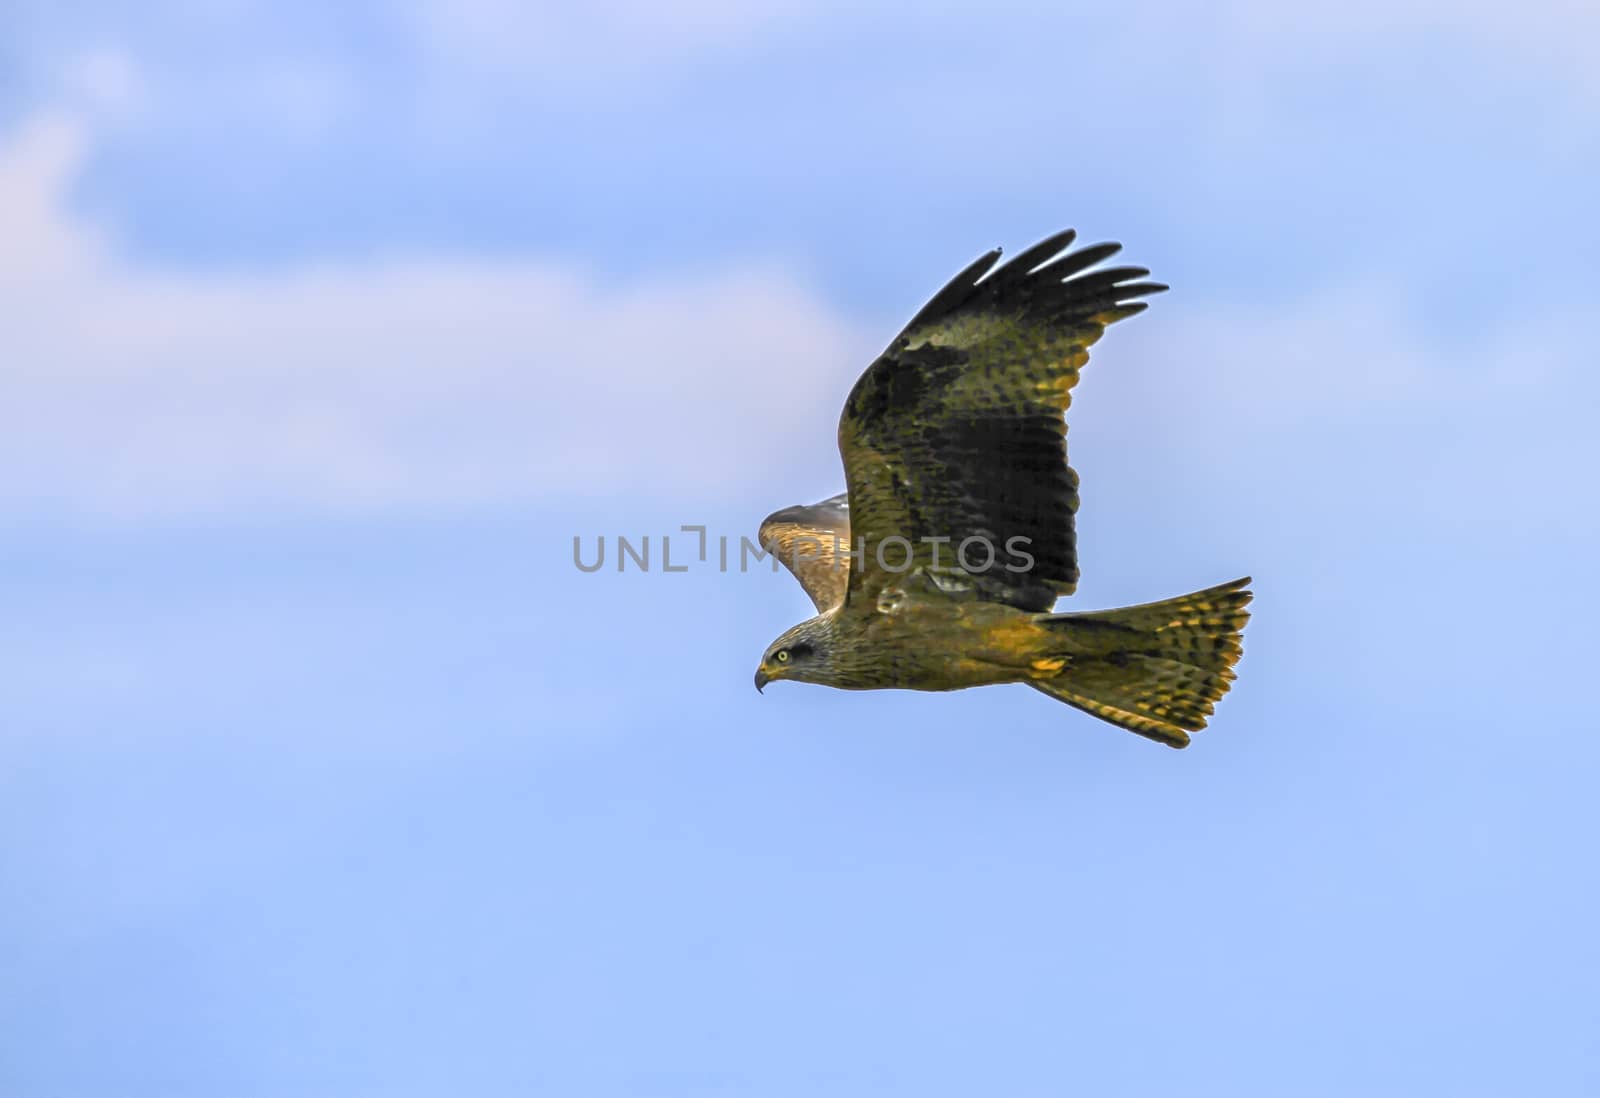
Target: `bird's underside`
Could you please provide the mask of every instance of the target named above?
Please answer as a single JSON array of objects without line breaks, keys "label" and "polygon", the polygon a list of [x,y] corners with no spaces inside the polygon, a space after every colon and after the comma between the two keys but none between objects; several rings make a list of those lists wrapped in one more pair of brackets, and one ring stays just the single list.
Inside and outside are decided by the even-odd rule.
[{"label": "bird's underside", "polygon": [[838,432],[848,491],[820,503],[776,512],[761,523],[760,540],[800,581],[819,613],[780,636],[764,655],[756,685],[784,677],[850,689],[900,688],[942,690],[1020,681],[1112,723],[1176,747],[1185,746],[1232,682],[1250,595],[1247,578],[1163,602],[1101,612],[1054,614],[1056,598],[1073,593],[1078,577],[1074,530],[1079,479],[1067,463],[1065,411],[1088,349],[1110,324],[1146,308],[1137,298],[1165,289],[1134,267],[1093,268],[1119,249],[1109,243],[1069,252],[1070,230],[1042,242],[996,270],[997,250],[967,268],[933,298],[855,384],[845,404]]}]

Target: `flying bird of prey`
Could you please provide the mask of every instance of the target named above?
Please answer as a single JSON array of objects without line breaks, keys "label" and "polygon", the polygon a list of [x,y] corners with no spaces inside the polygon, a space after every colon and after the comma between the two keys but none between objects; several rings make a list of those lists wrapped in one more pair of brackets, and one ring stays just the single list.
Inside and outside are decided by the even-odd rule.
[{"label": "flying bird of prey", "polygon": [[1146,309],[1138,299],[1167,289],[1138,267],[1098,267],[1121,248],[1109,242],[1068,252],[1074,231],[1053,235],[997,269],[999,248],[977,259],[934,296],[857,381],[845,403],[837,433],[848,492],[820,503],[781,510],[762,522],[759,541],[795,574],[819,613],[785,632],[767,648],[755,677],[756,687],[785,678],[849,689],[904,688],[937,691],[1017,681],[1130,731],[1176,748],[1185,747],[1232,684],[1249,602],[1248,577],[1176,598],[1114,610],[1054,614],[1056,598],[1073,593],[1079,577],[1074,528],[1079,478],[1067,462],[1065,412],[1090,348],[1109,325]]}]

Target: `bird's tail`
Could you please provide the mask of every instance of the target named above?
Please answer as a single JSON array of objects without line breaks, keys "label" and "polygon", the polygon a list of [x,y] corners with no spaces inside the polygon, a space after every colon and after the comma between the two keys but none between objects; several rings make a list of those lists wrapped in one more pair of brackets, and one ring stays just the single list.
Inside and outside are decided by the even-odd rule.
[{"label": "bird's tail", "polygon": [[1246,578],[1165,601],[1105,611],[1044,615],[1035,620],[1060,636],[1061,646],[1054,656],[1034,662],[1038,671],[1061,665],[1053,677],[1029,680],[1038,690],[1130,731],[1179,749],[1188,745],[1190,732],[1204,727],[1217,701],[1227,692],[1236,676],[1232,668],[1242,654],[1241,633],[1249,615],[1245,608],[1252,598]]}]

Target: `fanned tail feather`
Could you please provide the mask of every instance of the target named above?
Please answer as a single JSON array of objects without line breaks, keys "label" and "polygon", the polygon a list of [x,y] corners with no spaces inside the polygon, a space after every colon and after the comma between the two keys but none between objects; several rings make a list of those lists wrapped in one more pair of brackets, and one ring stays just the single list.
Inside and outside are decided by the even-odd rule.
[{"label": "fanned tail feather", "polygon": [[1031,680],[1031,685],[1045,693],[1125,729],[1176,748],[1188,746],[1190,732],[1203,728],[1236,677],[1232,669],[1242,653],[1242,631],[1248,619],[1249,576],[1238,580],[1168,600],[1107,611],[1045,615],[1036,620],[1062,635],[1058,654],[1066,656],[1060,671],[1052,678]]}]

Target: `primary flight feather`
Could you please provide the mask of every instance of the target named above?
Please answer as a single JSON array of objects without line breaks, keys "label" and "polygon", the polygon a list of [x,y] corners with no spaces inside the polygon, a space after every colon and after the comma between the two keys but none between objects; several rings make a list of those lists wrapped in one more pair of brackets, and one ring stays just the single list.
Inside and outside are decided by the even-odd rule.
[{"label": "primary flight feather", "polygon": [[998,248],[978,259],[936,294],[857,381],[845,402],[838,433],[848,492],[821,503],[778,511],[761,523],[760,541],[793,571],[819,611],[769,645],[755,677],[758,689],[779,678],[853,689],[898,688],[945,690],[1019,681],[1121,727],[1174,747],[1185,747],[1232,683],[1250,596],[1247,578],[1166,601],[1115,610],[1066,614],[1049,613],[1058,597],[1073,593],[1079,576],[1074,528],[1079,478],[1067,462],[1065,413],[1088,351],[1109,325],[1146,309],[1143,297],[1166,290],[1141,267],[1098,267],[1121,248],[1108,242],[1068,252],[1074,232],[1054,234],[997,269]]}]

